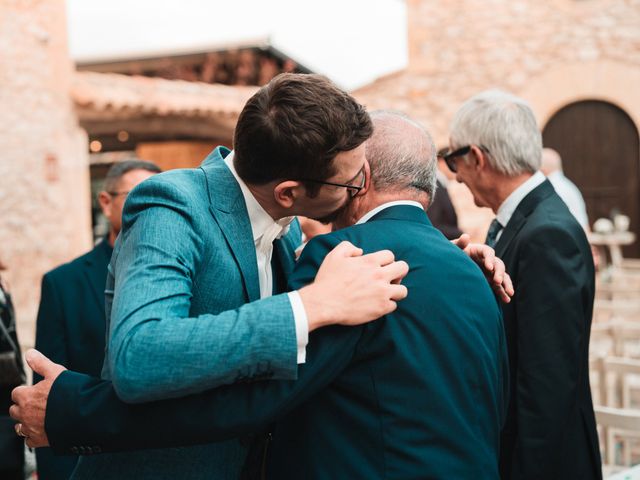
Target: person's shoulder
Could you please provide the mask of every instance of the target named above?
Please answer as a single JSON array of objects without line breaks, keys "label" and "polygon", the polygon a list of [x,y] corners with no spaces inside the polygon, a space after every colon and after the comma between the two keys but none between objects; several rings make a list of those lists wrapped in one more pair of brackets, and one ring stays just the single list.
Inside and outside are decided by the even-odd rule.
[{"label": "person's shoulder", "polygon": [[68,280],[71,277],[80,274],[86,267],[86,266],[92,259],[95,254],[95,246],[93,249],[71,260],[56,267],[44,274],[44,278],[55,282]]},{"label": "person's shoulder", "polygon": [[150,177],[136,186],[132,191],[130,195],[136,196],[142,193],[165,193],[167,194],[179,192],[186,195],[194,194],[199,190],[205,187],[204,175],[201,169],[197,168],[189,169],[177,169],[166,171]]},{"label": "person's shoulder", "polygon": [[531,214],[518,237],[530,243],[541,245],[557,245],[561,243],[565,245],[573,244],[577,246],[581,249],[588,248],[588,243],[584,230],[570,211],[564,201],[555,193],[543,200]]},{"label": "person's shoulder", "polygon": [[206,184],[203,172],[199,169],[175,169],[152,176],[139,184],[128,194],[123,214],[127,216],[152,207],[168,207],[180,210],[191,211],[198,209],[203,205],[202,199],[206,196]]}]

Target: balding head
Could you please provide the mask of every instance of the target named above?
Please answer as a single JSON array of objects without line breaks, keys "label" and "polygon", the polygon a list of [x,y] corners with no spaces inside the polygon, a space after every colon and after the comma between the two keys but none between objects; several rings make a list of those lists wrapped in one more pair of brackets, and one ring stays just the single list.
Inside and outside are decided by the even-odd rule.
[{"label": "balding head", "polygon": [[365,143],[366,156],[369,167],[369,180],[365,189],[351,200],[336,219],[333,228],[341,228],[352,225],[373,209],[385,203],[392,201],[410,200],[418,202],[426,209],[435,195],[437,163],[435,145],[429,135],[421,125],[398,112],[388,111],[375,111],[370,114],[374,129],[373,134]]},{"label": "balding head", "polygon": [[553,149],[549,148],[545,148],[542,150],[541,171],[547,176],[552,173],[558,171],[562,171],[562,163],[561,158],[558,152]]},{"label": "balding head", "polygon": [[401,113],[389,111],[375,111],[370,114],[374,127],[374,132],[372,136],[366,143],[366,155],[371,171],[371,181],[376,191],[382,193],[397,193],[402,192],[402,199],[415,199],[421,202],[426,194],[429,204],[435,193],[437,163],[435,146],[430,136],[422,126]]}]

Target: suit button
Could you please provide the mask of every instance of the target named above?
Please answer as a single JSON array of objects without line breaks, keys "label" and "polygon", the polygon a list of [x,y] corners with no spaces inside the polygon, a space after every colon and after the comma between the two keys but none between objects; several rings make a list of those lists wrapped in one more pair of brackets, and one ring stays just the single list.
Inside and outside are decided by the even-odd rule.
[{"label": "suit button", "polygon": [[90,455],[94,453],[92,447],[86,447],[86,454]]},{"label": "suit button", "polygon": [[78,448],[80,455],[84,455],[86,452],[86,450],[84,446],[81,446]]},{"label": "suit button", "polygon": [[72,448],[70,449],[72,454],[77,455],[79,454],[79,451],[77,447],[76,446],[72,446],[74,447],[70,447]]}]

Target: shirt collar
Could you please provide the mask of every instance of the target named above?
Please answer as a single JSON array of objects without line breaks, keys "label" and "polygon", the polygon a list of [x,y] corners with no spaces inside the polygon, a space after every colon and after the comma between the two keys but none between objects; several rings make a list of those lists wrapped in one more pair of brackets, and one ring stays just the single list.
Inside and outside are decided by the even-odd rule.
[{"label": "shirt collar", "polygon": [[280,238],[288,233],[290,225],[294,218],[293,216],[282,218],[276,221],[268,214],[255,198],[243,180],[238,175],[233,164],[234,154],[232,150],[224,159],[224,161],[238,183],[245,201],[246,206],[253,234],[254,243],[258,243],[263,237],[269,238],[269,243],[278,238]]},{"label": "shirt collar", "polygon": [[546,177],[539,171],[538,171],[524,182],[509,195],[500,206],[496,215],[496,218],[503,228],[507,225],[513,214],[521,202],[531,191],[544,182]]},{"label": "shirt collar", "polygon": [[400,200],[398,201],[391,201],[378,206],[367,213],[358,220],[356,224],[360,224],[365,223],[369,220],[374,216],[383,210],[394,206],[401,205],[408,205],[417,207],[424,210],[422,205],[416,201],[404,200]]}]

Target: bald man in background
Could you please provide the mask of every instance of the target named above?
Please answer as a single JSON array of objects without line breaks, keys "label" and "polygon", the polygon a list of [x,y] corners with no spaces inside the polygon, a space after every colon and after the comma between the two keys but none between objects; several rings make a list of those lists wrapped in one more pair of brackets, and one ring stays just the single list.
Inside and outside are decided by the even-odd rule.
[{"label": "bald man in background", "polygon": [[567,206],[580,225],[587,231],[589,231],[589,221],[584,200],[581,193],[576,185],[563,174],[562,161],[558,152],[550,148],[544,148],[542,154],[541,170],[553,186],[556,192]]}]

